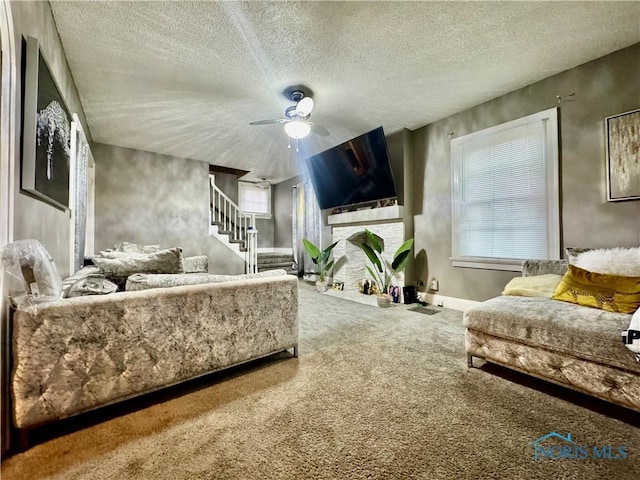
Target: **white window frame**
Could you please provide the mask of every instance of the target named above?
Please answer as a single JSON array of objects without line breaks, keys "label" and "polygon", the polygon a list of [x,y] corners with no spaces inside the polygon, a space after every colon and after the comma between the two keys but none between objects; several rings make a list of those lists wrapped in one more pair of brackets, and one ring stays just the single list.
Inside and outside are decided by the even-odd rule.
[{"label": "white window frame", "polygon": [[[272,189],[271,185],[267,188],[258,187],[254,182],[238,181],[238,204],[240,208],[243,213],[252,214],[257,218],[268,219],[272,218]],[[253,189],[267,192],[268,213],[255,212],[248,210],[246,210],[243,204],[243,189]]]},{"label": "white window frame", "polygon": [[[18,117],[17,106],[20,93],[17,81],[17,64],[15,38],[10,2],[0,2],[0,55],[2,56],[0,74],[2,78],[2,87],[0,95],[0,168],[0,248],[13,241],[14,231],[15,171],[15,161],[17,157],[15,149],[19,146],[15,142]],[[0,306],[4,303],[0,299]]]},{"label": "white window frame", "polygon": [[466,135],[452,140],[451,145],[452,187],[452,255],[451,259],[453,267],[460,267],[499,270],[522,271],[521,262],[526,259],[510,259],[479,257],[463,257],[459,254],[458,241],[458,221],[462,199],[462,164],[464,145],[469,142],[478,140],[513,129],[542,122],[544,126],[544,150],[545,162],[547,225],[547,260],[560,259],[560,220],[559,155],[557,109],[552,108],[547,110]]}]

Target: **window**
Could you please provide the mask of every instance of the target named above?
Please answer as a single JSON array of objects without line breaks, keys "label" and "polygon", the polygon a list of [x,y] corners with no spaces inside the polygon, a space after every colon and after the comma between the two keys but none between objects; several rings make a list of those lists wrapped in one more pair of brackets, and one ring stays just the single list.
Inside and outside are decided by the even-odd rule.
[{"label": "window", "polygon": [[246,213],[252,213],[258,216],[267,217],[271,217],[271,185],[264,188],[253,183],[247,182],[238,182],[239,194],[239,206],[242,211]]},{"label": "window", "polygon": [[452,140],[452,246],[454,266],[518,271],[523,259],[558,259],[560,250],[559,229],[559,198],[557,109],[548,110]]}]

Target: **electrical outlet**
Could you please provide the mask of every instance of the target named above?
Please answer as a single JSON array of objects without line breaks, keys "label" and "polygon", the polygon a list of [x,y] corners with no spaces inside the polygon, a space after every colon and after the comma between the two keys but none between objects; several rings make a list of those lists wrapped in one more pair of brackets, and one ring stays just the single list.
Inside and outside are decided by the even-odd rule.
[{"label": "electrical outlet", "polygon": [[438,291],[439,287],[439,283],[438,280],[434,279],[430,281],[430,290],[434,291]]}]

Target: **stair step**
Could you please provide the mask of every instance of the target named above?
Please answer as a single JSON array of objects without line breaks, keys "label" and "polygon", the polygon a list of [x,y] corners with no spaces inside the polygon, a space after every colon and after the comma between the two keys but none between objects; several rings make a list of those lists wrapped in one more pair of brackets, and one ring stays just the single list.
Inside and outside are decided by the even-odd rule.
[{"label": "stair step", "polygon": [[287,266],[288,267],[282,266],[274,266],[262,267],[258,264],[258,272],[268,271],[275,270],[283,269],[284,270],[288,272],[286,273],[293,275],[297,275],[297,269],[295,269],[291,268],[291,265]]},{"label": "stair step", "polygon": [[268,254],[258,253],[258,264],[264,264],[262,265],[272,264],[293,263],[294,259],[293,260],[293,255],[289,254]]},{"label": "stair step", "polygon": [[258,261],[258,268],[269,269],[285,268],[286,269],[291,268],[293,264],[293,261],[286,262],[272,263],[262,263]]}]

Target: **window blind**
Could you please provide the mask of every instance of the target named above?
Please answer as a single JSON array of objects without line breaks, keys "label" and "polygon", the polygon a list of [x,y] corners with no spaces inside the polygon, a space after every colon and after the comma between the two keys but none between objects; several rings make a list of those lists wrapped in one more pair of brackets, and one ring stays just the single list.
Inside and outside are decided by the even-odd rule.
[{"label": "window blind", "polygon": [[251,184],[243,183],[239,183],[240,208],[245,212],[263,215],[270,215],[270,193],[269,189],[264,189]]},{"label": "window blind", "polygon": [[476,135],[456,139],[454,163],[456,181],[454,185],[454,242],[453,249],[455,258],[524,259],[548,259],[553,257],[551,237],[555,237],[554,223],[550,222],[549,199],[554,197],[554,183],[551,179],[547,158],[547,118],[538,118],[530,122],[520,122],[514,127],[504,126],[485,135]]}]

